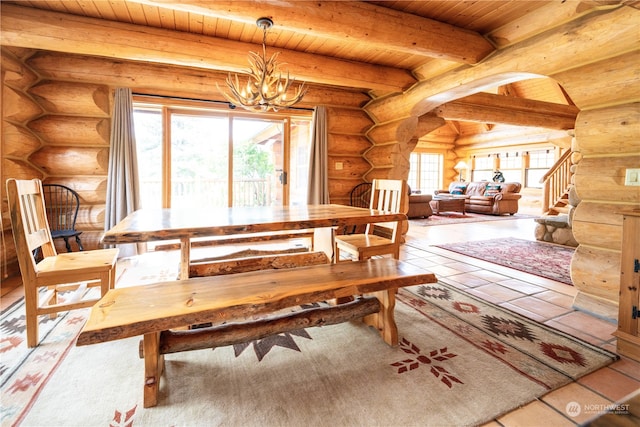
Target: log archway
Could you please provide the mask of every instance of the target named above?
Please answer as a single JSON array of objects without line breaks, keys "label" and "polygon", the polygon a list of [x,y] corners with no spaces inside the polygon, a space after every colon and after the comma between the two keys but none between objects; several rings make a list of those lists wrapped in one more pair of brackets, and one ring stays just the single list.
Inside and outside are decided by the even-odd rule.
[{"label": "log archway", "polygon": [[[575,123],[575,139],[572,148],[581,161],[575,172],[575,185],[578,195],[583,201],[576,211],[573,226],[579,245],[571,265],[572,278],[579,292],[573,304],[577,307],[612,319],[617,319],[621,237],[621,220],[614,210],[640,205],[640,190],[624,188],[624,170],[640,163],[640,143],[630,135],[640,133],[640,107],[637,79],[630,65],[638,55],[639,36],[633,25],[639,14],[636,9],[623,6],[612,9],[596,11],[531,39],[529,42],[504,49],[476,66],[464,66],[427,81],[421,82],[402,94],[370,102],[364,109],[376,123],[367,134],[373,145],[364,155],[372,166],[365,178],[408,178],[409,155],[415,146],[419,132],[429,132],[429,126],[419,127],[421,119],[435,130],[439,125],[434,110],[445,103],[468,96],[483,89],[537,76],[548,76],[559,82],[580,110]],[[602,28],[613,29],[606,34],[609,42],[587,49],[588,42],[601,37]],[[552,46],[553,56],[547,55]]]}]

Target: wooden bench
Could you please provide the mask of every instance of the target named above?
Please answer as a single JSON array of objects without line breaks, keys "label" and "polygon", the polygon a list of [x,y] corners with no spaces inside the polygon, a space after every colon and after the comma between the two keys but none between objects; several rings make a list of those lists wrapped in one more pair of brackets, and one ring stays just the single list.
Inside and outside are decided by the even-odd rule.
[{"label": "wooden bench", "polygon": [[234,258],[226,257],[222,257],[218,259],[205,259],[191,262],[189,266],[189,278],[242,273],[261,270],[291,268],[323,264],[328,264],[331,262],[324,252],[309,252],[293,253],[271,254],[262,254],[252,250],[248,250],[234,254]]},{"label": "wooden bench", "polygon": [[[263,233],[254,233],[247,235],[215,236],[202,239],[192,239],[190,243],[192,248],[225,245],[234,245],[256,243],[261,243],[277,241],[282,241],[302,239],[308,239],[310,243],[308,247],[313,247],[314,230],[293,230],[291,231],[275,231]],[[153,250],[180,250],[180,242],[172,242],[155,245]]]},{"label": "wooden bench", "polygon": [[[77,340],[79,346],[143,335],[142,350],[145,364],[144,407],[156,406],[160,379],[164,366],[164,354],[227,345],[259,339],[266,336],[308,327],[334,324],[363,317],[366,323],[375,327],[387,344],[394,346],[398,344],[398,332],[394,317],[395,291],[400,287],[436,282],[435,275],[394,259],[385,258],[366,261],[243,273],[221,276],[205,277],[110,290],[92,309],[90,316]],[[359,296],[354,301],[329,307],[314,308],[276,316],[268,316],[283,309],[323,301],[349,298]],[[171,331],[186,325],[202,324],[212,322],[214,326],[202,329]],[[256,316],[266,316],[263,320],[244,321]]]}]

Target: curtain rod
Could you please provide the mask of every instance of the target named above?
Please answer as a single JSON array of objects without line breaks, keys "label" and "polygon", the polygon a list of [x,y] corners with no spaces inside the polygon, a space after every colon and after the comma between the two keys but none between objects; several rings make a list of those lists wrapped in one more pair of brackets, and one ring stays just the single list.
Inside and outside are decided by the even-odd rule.
[{"label": "curtain rod", "polygon": [[[172,96],[152,95],[141,93],[132,92],[132,95],[137,96],[153,98],[164,99],[171,99],[185,101],[190,101],[207,103],[216,104],[227,105],[229,109],[234,110],[237,106],[227,101],[213,100],[209,100],[196,98],[178,97]],[[288,107],[287,110],[310,111],[314,111],[314,108],[292,107]]]}]

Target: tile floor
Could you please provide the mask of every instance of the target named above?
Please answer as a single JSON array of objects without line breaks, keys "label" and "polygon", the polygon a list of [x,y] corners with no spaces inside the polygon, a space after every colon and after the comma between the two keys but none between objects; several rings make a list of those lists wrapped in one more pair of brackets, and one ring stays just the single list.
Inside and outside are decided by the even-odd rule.
[{"label": "tile floor", "polygon": [[[615,352],[616,342],[612,334],[617,328],[615,324],[573,309],[572,304],[577,289],[564,284],[482,261],[438,248],[431,245],[470,240],[484,240],[503,237],[513,237],[534,240],[534,221],[530,219],[424,227],[414,223],[410,226],[407,241],[403,246],[402,259],[436,273],[438,277],[470,293],[611,351]],[[624,357],[612,364],[550,393],[531,403],[498,418],[485,426],[573,426],[582,424],[597,415],[595,411],[599,406],[613,403],[640,391],[640,363]],[[570,402],[576,402],[584,408],[579,415],[573,417],[568,414],[566,408]]]},{"label": "tile floor", "polygon": [[[616,348],[615,338],[611,334],[617,329],[615,324],[573,309],[572,303],[576,290],[571,286],[517,271],[437,248],[431,245],[473,240],[483,240],[502,237],[515,237],[534,240],[534,222],[531,218],[510,220],[424,227],[412,222],[402,253],[402,259],[431,271],[448,282],[475,295],[614,352]],[[485,426],[575,426],[587,421],[597,415],[591,408],[614,403],[640,390],[640,363],[624,357],[612,364],[550,393],[527,405],[502,416]],[[1,296],[0,306],[4,308],[23,295],[20,287]],[[588,409],[573,417],[569,416],[566,409],[570,402],[576,402]]]}]

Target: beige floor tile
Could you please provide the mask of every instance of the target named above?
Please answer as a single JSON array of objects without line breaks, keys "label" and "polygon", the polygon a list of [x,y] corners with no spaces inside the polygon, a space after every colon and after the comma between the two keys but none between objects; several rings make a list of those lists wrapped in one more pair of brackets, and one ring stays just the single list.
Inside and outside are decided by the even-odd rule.
[{"label": "beige floor tile", "polygon": [[602,411],[600,409],[612,402],[584,386],[575,382],[568,385],[543,396],[541,400],[554,408],[561,414],[567,414],[568,418],[577,423],[582,423],[592,418]]},{"label": "beige floor tile", "polygon": [[447,267],[463,272],[471,272],[478,271],[481,269],[480,268],[472,265],[457,261],[452,261],[452,262],[445,264],[443,264]]},{"label": "beige floor tile", "polygon": [[526,310],[537,314],[546,319],[550,319],[571,312],[571,310],[550,303],[536,297],[530,296],[509,301],[511,304],[522,308]]},{"label": "beige floor tile", "polygon": [[527,405],[498,418],[498,422],[505,427],[531,427],[552,426],[556,427],[571,426],[576,426],[573,422],[561,414],[551,407],[540,401],[534,401]]},{"label": "beige floor tile", "polygon": [[554,319],[543,322],[548,326],[558,330],[566,333],[572,336],[580,339],[594,345],[601,346],[606,342],[599,338],[593,336],[581,330],[576,329],[566,325],[558,322]]},{"label": "beige floor tile", "polygon": [[428,259],[422,258],[413,258],[406,261],[409,263],[426,269],[428,269],[427,270],[435,266],[438,266],[439,264]]},{"label": "beige floor tile", "polygon": [[509,280],[510,278],[507,276],[490,271],[484,270],[480,270],[475,272],[471,273],[473,276],[486,280],[490,282],[496,282]]},{"label": "beige floor tile", "polygon": [[481,278],[477,276],[472,273],[465,273],[457,275],[448,277],[447,282],[455,281],[462,284],[467,287],[475,287],[492,283],[488,280]]},{"label": "beige floor tile", "polygon": [[458,270],[454,268],[452,268],[447,265],[437,265],[429,268],[430,271],[434,273],[438,277],[445,277],[457,275],[463,273],[463,271]]},{"label": "beige floor tile", "polygon": [[603,368],[578,380],[579,383],[601,394],[612,401],[618,401],[640,389],[640,381],[629,377],[615,370],[608,368]]},{"label": "beige floor tile", "polygon": [[492,302],[498,303],[515,300],[524,296],[522,293],[513,290],[508,288],[503,287],[494,283],[483,285],[474,288],[474,294],[481,296],[485,295],[492,298]]},{"label": "beige floor tile", "polygon": [[506,309],[520,314],[528,318],[542,323],[545,321],[545,317],[532,312],[525,309],[521,307],[514,305],[509,302],[505,302],[501,303],[498,303],[498,305]]},{"label": "beige floor tile", "polygon": [[543,300],[563,308],[572,309],[573,301],[573,296],[568,295],[552,290],[548,290],[537,294],[536,293],[535,297]]},{"label": "beige floor tile", "polygon": [[515,279],[508,279],[506,280],[496,281],[501,285],[525,294],[530,295],[543,292],[547,289],[541,287],[521,280]]},{"label": "beige floor tile", "polygon": [[573,298],[578,294],[578,290],[575,286],[564,284],[566,283],[557,282],[544,279],[546,280],[542,280],[532,281],[532,283],[536,284],[549,290],[555,291]]},{"label": "beige floor tile", "polygon": [[575,311],[559,317],[555,319],[558,322],[571,327],[577,330],[581,330],[604,341],[608,341],[612,338],[612,334],[617,330],[617,326],[614,324],[587,314],[583,312]]},{"label": "beige floor tile", "polygon": [[608,366],[612,369],[616,370],[629,376],[630,377],[640,381],[640,362],[638,362],[626,357],[621,357],[621,359]]}]

